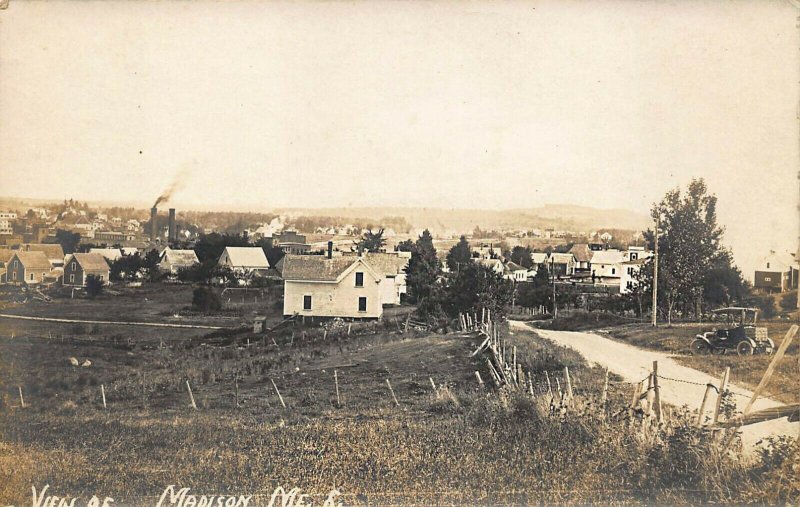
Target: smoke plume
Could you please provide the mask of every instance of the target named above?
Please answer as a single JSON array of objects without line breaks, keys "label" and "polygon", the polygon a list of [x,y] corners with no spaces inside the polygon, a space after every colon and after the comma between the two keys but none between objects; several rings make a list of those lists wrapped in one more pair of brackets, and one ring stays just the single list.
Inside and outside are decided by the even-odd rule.
[{"label": "smoke plume", "polygon": [[188,166],[180,169],[171,182],[157,198],[152,207],[157,207],[160,203],[168,201],[171,197],[173,193],[180,189],[186,182],[189,172]]}]

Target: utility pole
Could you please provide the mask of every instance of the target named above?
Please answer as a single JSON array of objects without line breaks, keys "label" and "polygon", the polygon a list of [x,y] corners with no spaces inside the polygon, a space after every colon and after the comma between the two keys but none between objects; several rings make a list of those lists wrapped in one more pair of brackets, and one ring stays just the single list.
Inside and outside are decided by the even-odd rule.
[{"label": "utility pole", "polygon": [[652,297],[652,326],[657,327],[657,299],[658,277],[658,249],[659,237],[660,217],[660,213],[656,215],[656,220],[654,236],[654,260]]},{"label": "utility pole", "polygon": [[551,273],[553,281],[553,319],[557,319],[557,310],[556,289],[556,275],[554,265],[554,259],[551,253]]}]

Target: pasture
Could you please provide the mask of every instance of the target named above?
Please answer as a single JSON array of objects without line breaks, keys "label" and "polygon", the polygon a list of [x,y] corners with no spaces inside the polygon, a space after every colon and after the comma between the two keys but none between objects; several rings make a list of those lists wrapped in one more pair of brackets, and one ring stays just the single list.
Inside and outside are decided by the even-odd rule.
[{"label": "pasture", "polygon": [[[612,378],[608,407],[597,406],[604,372],[589,367],[575,352],[544,342],[502,332],[509,346],[517,346],[518,361],[536,378],[536,396],[490,385],[484,363],[470,355],[481,340],[473,334],[432,334],[411,328],[405,333],[392,317],[383,323],[326,329],[295,325],[257,336],[245,325],[254,309],[232,308],[228,302],[220,315],[182,317],[187,322],[211,322],[227,316],[233,330],[162,329],[117,325],[78,325],[0,319],[0,504],[29,504],[31,487],[49,485],[54,494],[76,497],[110,496],[120,505],[154,505],[164,488],[173,483],[203,494],[253,494],[255,505],[267,505],[275,487],[297,487],[318,497],[337,487],[345,505],[604,503],[797,502],[799,484],[785,480],[793,464],[784,458],[788,444],[779,442],[756,463],[746,463],[691,426],[692,417],[674,408],[670,423],[661,431],[644,430],[642,421],[624,414],[631,387]],[[149,288],[147,304],[134,296],[104,296],[104,300],[73,299],[3,310],[24,313],[147,320],[184,311],[192,295],[184,286]],[[568,410],[554,410],[544,383],[545,377],[555,385],[565,366],[570,368],[579,402]],[[474,371],[479,371],[487,385],[478,385]]]}]

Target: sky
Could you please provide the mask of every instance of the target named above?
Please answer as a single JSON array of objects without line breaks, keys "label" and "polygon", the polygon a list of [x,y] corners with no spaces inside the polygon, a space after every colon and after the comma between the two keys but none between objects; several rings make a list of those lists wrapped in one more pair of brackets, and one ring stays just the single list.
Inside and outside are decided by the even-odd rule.
[{"label": "sky", "polygon": [[0,18],[0,196],[138,202],[146,206],[180,174],[172,201],[178,208],[229,208],[403,206],[505,209],[562,203],[645,212],[670,189],[702,176],[719,199],[719,218],[738,263],[747,269],[771,249],[796,251],[800,226],[798,210],[800,40],[797,7],[788,1],[540,2],[326,2],[34,1],[13,0]]}]

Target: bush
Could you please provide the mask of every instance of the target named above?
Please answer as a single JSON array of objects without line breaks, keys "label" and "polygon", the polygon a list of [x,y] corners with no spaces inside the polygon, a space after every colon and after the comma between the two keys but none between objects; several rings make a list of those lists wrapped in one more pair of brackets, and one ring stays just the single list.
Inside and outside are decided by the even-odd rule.
[{"label": "bush", "polygon": [[798,295],[797,291],[793,291],[784,295],[780,301],[780,305],[781,309],[787,312],[793,311],[797,309],[797,299]]},{"label": "bush", "polygon": [[105,283],[101,278],[95,275],[88,275],[86,279],[86,291],[89,297],[94,298],[101,294]]},{"label": "bush", "polygon": [[194,289],[193,294],[192,307],[195,309],[203,312],[218,311],[222,309],[222,303],[219,296],[214,291],[211,287],[201,286]]}]

